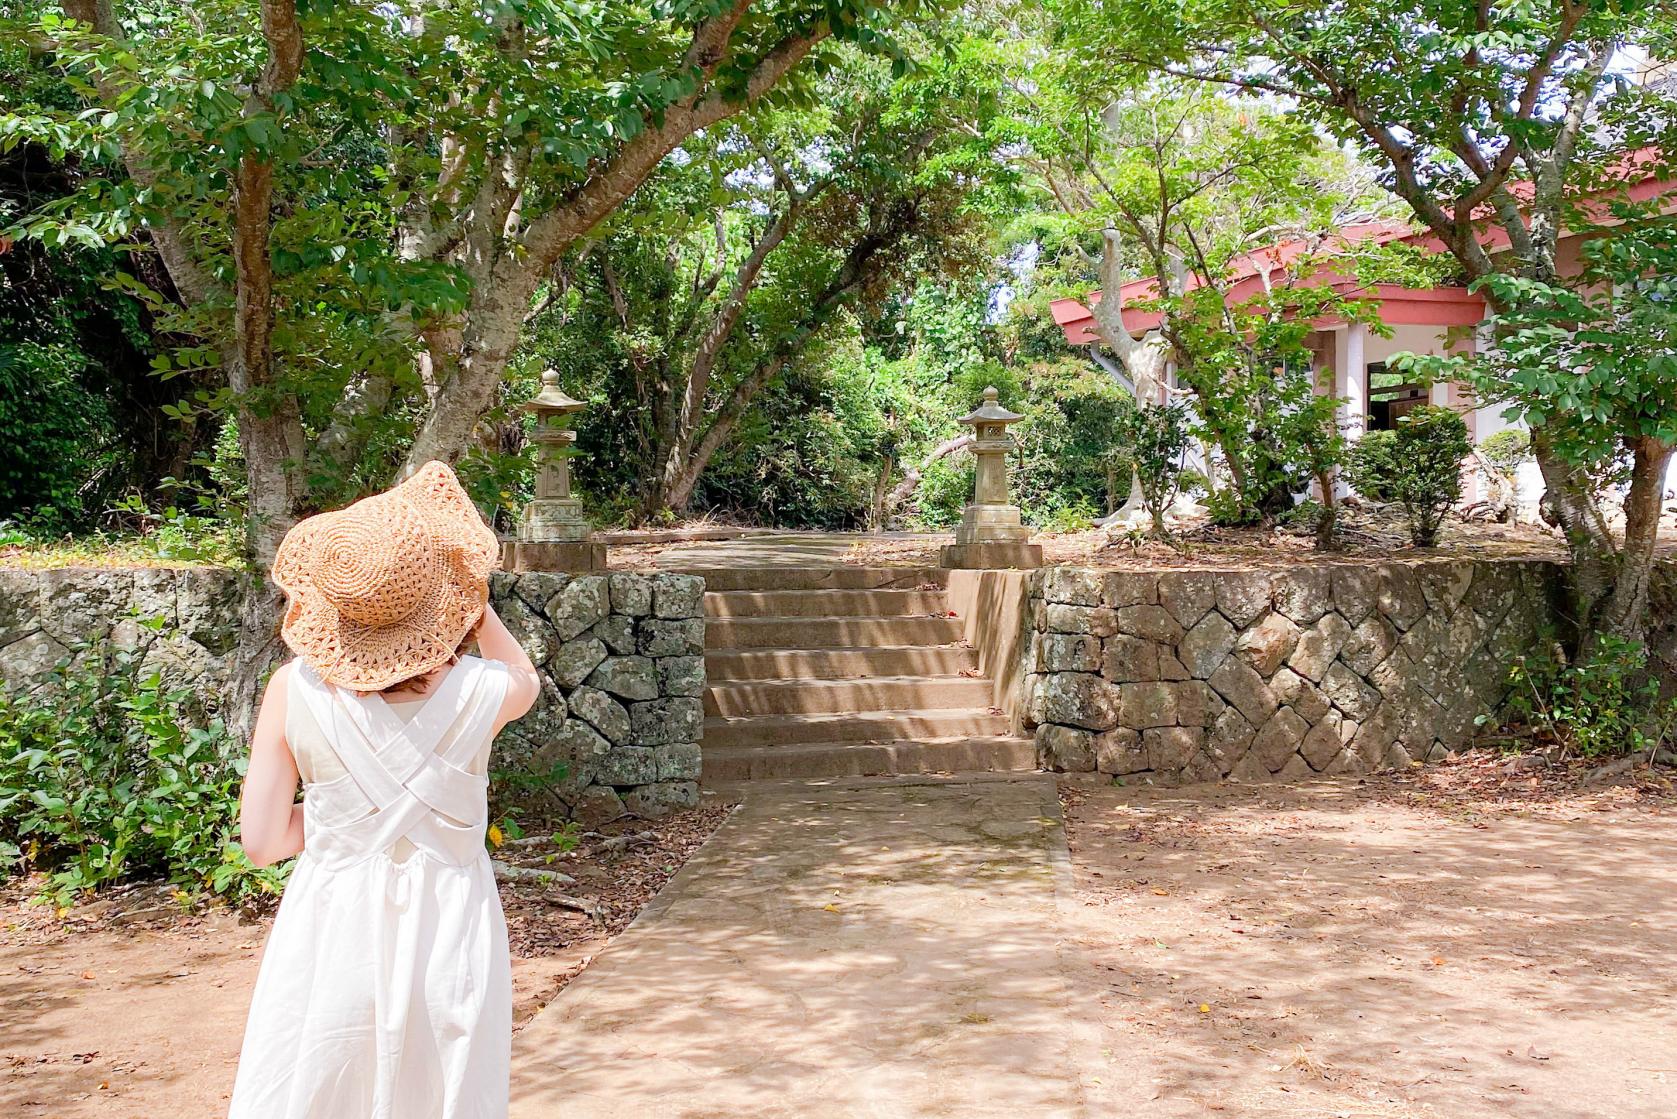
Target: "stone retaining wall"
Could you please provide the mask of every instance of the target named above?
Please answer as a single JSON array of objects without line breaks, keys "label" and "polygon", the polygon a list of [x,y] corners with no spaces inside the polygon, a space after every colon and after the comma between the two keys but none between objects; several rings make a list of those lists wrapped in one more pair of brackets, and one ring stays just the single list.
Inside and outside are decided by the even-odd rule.
[{"label": "stone retaining wall", "polygon": [[[697,802],[705,679],[703,579],[688,575],[619,573],[581,576],[527,573],[495,575],[491,592],[497,611],[544,675],[542,698],[532,712],[502,733],[493,765],[532,778],[499,783],[506,807],[539,802],[593,824],[625,813],[651,815]],[[241,587],[239,575],[223,569],[0,569],[0,681],[16,690],[37,691],[56,664],[78,646],[107,641],[140,650],[145,663],[198,690],[210,711],[217,710],[237,638]],[[557,783],[535,779],[562,763],[567,773]]]},{"label": "stone retaining wall", "polygon": [[1055,769],[1147,776],[1164,781],[1296,779],[1314,773],[1358,773],[1441,756],[1473,735],[1477,716],[1498,710],[1506,698],[1508,670],[1517,656],[1534,648],[1558,588],[1559,569],[1537,561],[1444,561],[1431,563],[1313,566],[1281,572],[1175,571],[1136,573],[1061,567],[1035,572],[1029,587],[1030,634],[1024,657],[1027,725],[1034,727],[1042,764]]}]

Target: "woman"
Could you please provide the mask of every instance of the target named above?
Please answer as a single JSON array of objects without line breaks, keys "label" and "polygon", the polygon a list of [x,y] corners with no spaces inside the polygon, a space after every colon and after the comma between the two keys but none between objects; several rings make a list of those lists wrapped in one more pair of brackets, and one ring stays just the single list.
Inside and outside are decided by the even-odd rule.
[{"label": "woman", "polygon": [[[392,490],[301,522],[286,534],[272,576],[289,597],[281,635],[297,656],[273,674],[258,712],[241,806],[241,837],[249,858],[263,866],[300,853],[270,934],[255,987],[228,1119],[504,1119],[507,1113],[511,1019],[510,972],[505,924],[484,842],[488,753],[497,731],[529,710],[541,688],[534,666],[487,603],[487,580],[499,554],[497,543],[447,466],[433,461]],[[464,655],[474,637],[482,657]]]}]

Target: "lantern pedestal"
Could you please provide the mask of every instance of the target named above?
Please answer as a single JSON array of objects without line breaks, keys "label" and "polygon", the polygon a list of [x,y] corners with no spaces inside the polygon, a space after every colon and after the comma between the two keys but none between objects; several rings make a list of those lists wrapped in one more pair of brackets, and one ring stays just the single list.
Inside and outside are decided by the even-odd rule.
[{"label": "lantern pedestal", "polygon": [[513,557],[511,569],[518,572],[536,571],[584,572],[602,570],[607,567],[607,549],[603,542],[588,540],[571,542],[547,541],[525,541],[509,542]]}]

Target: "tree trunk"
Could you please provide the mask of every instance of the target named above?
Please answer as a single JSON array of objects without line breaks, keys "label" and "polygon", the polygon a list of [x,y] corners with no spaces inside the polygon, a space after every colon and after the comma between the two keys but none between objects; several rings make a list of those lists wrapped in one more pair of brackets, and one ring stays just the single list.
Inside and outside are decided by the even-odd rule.
[{"label": "tree trunk", "polygon": [[1645,636],[1650,584],[1654,566],[1659,522],[1663,505],[1665,479],[1673,452],[1673,446],[1652,437],[1643,437],[1631,442],[1633,461],[1631,484],[1624,505],[1625,519],[1624,542],[1611,594],[1606,602],[1597,628],[1626,638],[1640,639]]},{"label": "tree trunk", "polygon": [[1571,559],[1568,581],[1574,620],[1581,634],[1592,630],[1600,604],[1612,591],[1617,550],[1589,483],[1587,472],[1563,459],[1553,448],[1543,427],[1532,431],[1532,449],[1545,481],[1544,503],[1552,513],[1567,542]]},{"label": "tree trunk", "polygon": [[1334,552],[1339,550],[1340,544],[1337,534],[1337,505],[1333,495],[1336,482],[1336,476],[1334,470],[1319,472],[1316,476],[1316,480],[1323,493],[1322,513],[1318,522],[1314,546],[1317,552]]}]

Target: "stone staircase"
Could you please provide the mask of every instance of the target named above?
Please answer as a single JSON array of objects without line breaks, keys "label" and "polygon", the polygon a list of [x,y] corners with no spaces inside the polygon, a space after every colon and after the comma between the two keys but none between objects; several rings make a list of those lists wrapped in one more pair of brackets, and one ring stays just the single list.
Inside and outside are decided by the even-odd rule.
[{"label": "stone staircase", "polygon": [[703,749],[705,782],[956,772],[1019,771],[1036,768],[1033,739],[1011,735],[1008,717],[991,707],[992,682],[978,673],[976,652],[962,643],[962,621],[949,615],[946,572],[930,568],[743,566],[684,569],[706,578],[706,664],[709,681]]}]

